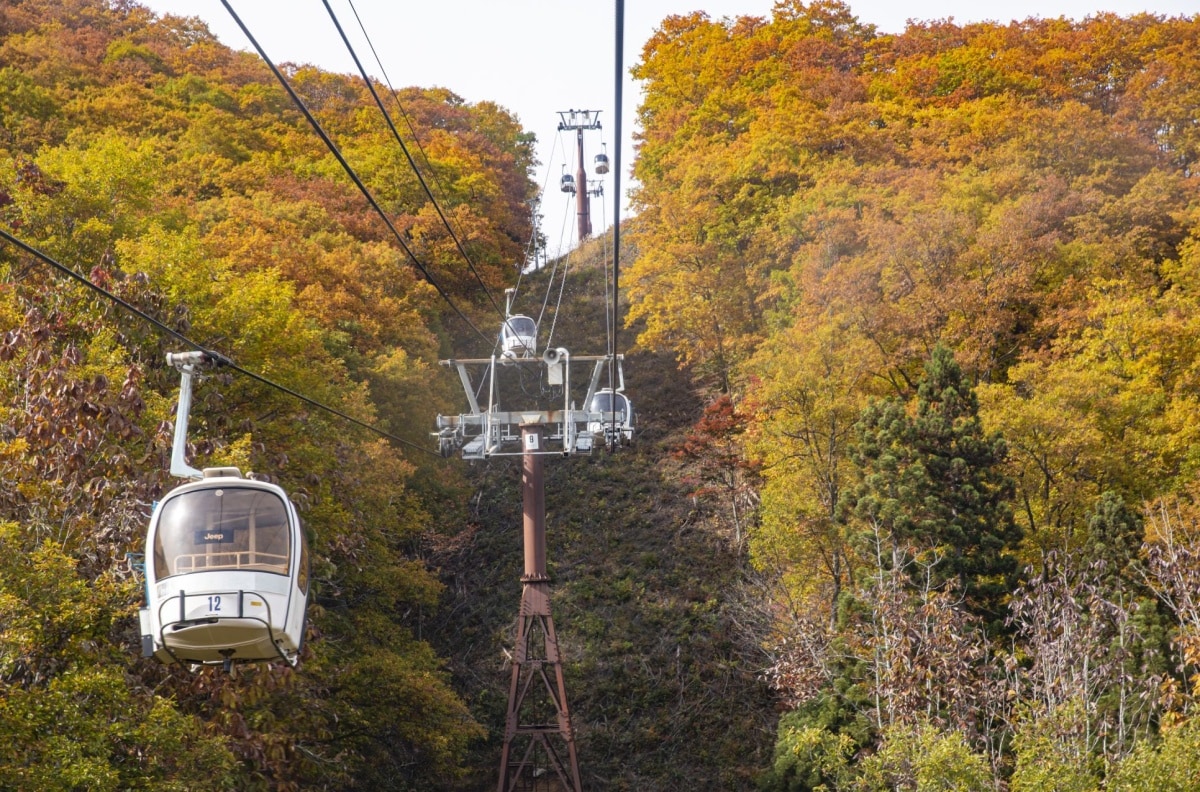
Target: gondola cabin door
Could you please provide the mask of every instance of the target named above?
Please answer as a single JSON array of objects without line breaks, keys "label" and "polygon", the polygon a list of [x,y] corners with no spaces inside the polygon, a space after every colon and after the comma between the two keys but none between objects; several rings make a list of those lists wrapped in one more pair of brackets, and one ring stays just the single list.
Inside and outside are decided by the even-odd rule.
[{"label": "gondola cabin door", "polygon": [[155,508],[148,533],[146,561],[148,604],[143,631],[143,652],[167,662],[209,664],[282,659],[293,665],[302,646],[309,581],[309,562],[305,539],[295,508],[280,487],[264,482],[243,479],[236,468],[209,468],[203,479],[174,488]]}]

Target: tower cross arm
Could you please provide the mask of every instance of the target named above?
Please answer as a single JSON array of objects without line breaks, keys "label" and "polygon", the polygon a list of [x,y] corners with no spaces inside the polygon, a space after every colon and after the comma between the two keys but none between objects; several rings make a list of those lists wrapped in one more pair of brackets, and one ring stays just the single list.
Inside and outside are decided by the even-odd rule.
[{"label": "tower cross arm", "polygon": [[601,129],[599,117],[601,110],[576,110],[572,109],[567,111],[557,111],[560,116],[559,131],[572,130],[596,130]]}]

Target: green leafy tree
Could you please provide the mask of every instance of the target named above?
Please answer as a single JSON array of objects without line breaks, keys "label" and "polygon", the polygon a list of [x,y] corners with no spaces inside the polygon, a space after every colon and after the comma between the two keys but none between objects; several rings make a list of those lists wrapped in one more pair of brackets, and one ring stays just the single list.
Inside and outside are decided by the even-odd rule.
[{"label": "green leafy tree", "polygon": [[795,717],[783,716],[780,723],[772,766],[758,786],[764,792],[812,792],[842,788],[839,784],[851,775],[851,759],[854,748],[854,740],[844,733],[836,734],[816,726],[795,724]]},{"label": "green leafy tree", "polygon": [[1106,779],[1105,788],[1111,792],[1184,792],[1194,788],[1200,775],[1200,725],[1194,719],[1190,721],[1163,729],[1159,740],[1147,740],[1140,742],[1133,752],[1119,763]]},{"label": "green leafy tree", "polygon": [[748,452],[759,459],[762,479],[760,522],[749,538],[751,558],[756,567],[783,576],[801,612],[819,612],[832,624],[841,592],[853,581],[853,554],[845,520],[837,511],[845,487],[853,481],[850,451],[856,422],[865,404],[864,381],[869,378],[873,358],[869,346],[856,336],[820,317],[775,334],[759,351],[752,369],[756,379],[745,404],[754,417],[746,442]]},{"label": "green leafy tree", "polygon": [[233,782],[236,761],[226,742],[198,720],[178,711],[173,703],[132,680],[123,666],[122,646],[111,642],[116,627],[131,616],[128,603],[137,581],[110,573],[92,581],[81,575],[78,562],[57,542],[47,539],[34,543],[14,523],[0,523],[0,787],[25,790],[118,789],[182,790],[208,784],[225,785]]},{"label": "green leafy tree", "polygon": [[1099,760],[1087,747],[1080,710],[1087,705],[1079,700],[1071,700],[1043,712],[1028,711],[1019,720],[1014,738],[1015,765],[1009,787],[1012,792],[1034,792],[1038,790],[1051,790],[1055,792],[1096,792],[1100,791]]},{"label": "green leafy tree", "polygon": [[[5,557],[0,566],[0,787],[23,789],[365,788],[405,789],[453,786],[468,744],[482,734],[436,654],[418,635],[423,617],[436,610],[442,587],[414,553],[436,507],[441,525],[454,523],[453,493],[460,480],[440,462],[428,466],[279,392],[226,371],[206,372],[193,404],[190,458],[194,465],[229,464],[271,475],[293,496],[309,534],[314,579],[308,638],[300,670],[244,667],[233,677],[203,671],[193,675],[136,658],[135,604],[142,598],[125,555],[143,550],[148,505],[170,486],[165,470],[178,374],[163,364],[175,343],[4,244],[0,258],[0,506]],[[452,343],[438,303],[257,58],[225,48],[196,19],[158,18],[137,3],[23,1],[6,5],[0,17],[0,224],[158,319],[255,372],[350,414],[413,435],[445,393],[427,377],[439,354]],[[510,282],[530,230],[532,139],[503,107],[465,102],[447,90],[411,88],[401,96],[438,180],[439,198],[490,287]],[[480,295],[452,245],[357,81],[304,68],[296,81],[412,241],[467,309]],[[47,565],[30,573],[19,561]]]},{"label": "green leafy tree", "polygon": [[962,734],[942,731],[926,723],[918,723],[911,726],[898,726],[885,731],[879,751],[861,762],[855,780],[843,788],[862,792],[986,792],[995,788],[995,781],[986,759],[973,751]]}]

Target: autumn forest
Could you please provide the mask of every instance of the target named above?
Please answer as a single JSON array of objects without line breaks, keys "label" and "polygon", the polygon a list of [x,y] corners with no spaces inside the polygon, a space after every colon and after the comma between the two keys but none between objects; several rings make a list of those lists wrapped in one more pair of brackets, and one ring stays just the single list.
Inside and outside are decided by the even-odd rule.
[{"label": "autumn forest", "polygon": [[[781,0],[768,18],[713,19],[701,12],[664,19],[629,71],[640,87],[631,217],[621,227],[622,344],[640,435],[629,449],[548,465],[547,493],[551,571],[585,789],[874,792],[1194,790],[1200,778],[1200,19],[1138,15],[970,24],[913,21],[901,35],[881,34],[837,0]],[[436,206],[359,78],[283,63],[282,75],[378,200],[383,222],[261,58],[222,45],[199,20],[156,15],[132,0],[7,0],[0,4],[0,652],[0,790],[494,790],[520,570],[518,466],[440,459],[430,435],[435,414],[461,412],[462,388],[440,358],[487,354],[495,324],[488,297],[515,285],[531,306],[558,276],[565,296],[550,330],[571,350],[602,353],[583,325],[604,326],[609,244],[598,235],[548,271],[520,272],[535,241],[536,139],[506,108],[426,87],[383,88],[437,193]],[[145,596],[139,563],[152,504],[174,485],[168,469],[179,376],[164,360],[179,341],[79,282],[83,279],[244,368],[388,433],[384,438],[235,370],[215,370],[198,385],[191,413],[193,463],[264,472],[291,493],[311,547],[312,592],[301,662],[192,670],[140,656],[137,612]]]}]

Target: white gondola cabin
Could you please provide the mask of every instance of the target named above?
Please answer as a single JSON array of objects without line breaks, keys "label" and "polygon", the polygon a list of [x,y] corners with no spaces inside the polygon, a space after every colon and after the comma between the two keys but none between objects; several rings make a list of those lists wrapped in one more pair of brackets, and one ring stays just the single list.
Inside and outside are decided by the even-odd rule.
[{"label": "white gondola cabin", "polygon": [[537,326],[535,321],[527,316],[518,314],[508,316],[501,328],[501,351],[502,357],[511,358],[530,358],[536,354],[537,340]]},{"label": "white gondola cabin", "polygon": [[146,605],[140,613],[143,656],[186,664],[222,664],[228,669],[232,663],[279,660],[295,665],[303,643],[309,587],[309,558],[306,541],[296,509],[280,486],[243,477],[236,467],[198,469],[188,466],[184,458],[193,369],[215,359],[207,352],[168,355],[168,361],[182,372],[171,465],[172,475],[196,480],[174,488],[154,508],[148,529],[145,559]]},{"label": "white gondola cabin", "polygon": [[576,190],[574,177],[570,174],[565,173],[561,176],[560,183],[560,190],[565,193],[574,194]]},{"label": "white gondola cabin", "polygon": [[609,173],[609,160],[606,153],[597,153],[594,158],[594,168],[596,174],[603,175]]},{"label": "white gondola cabin", "polygon": [[607,388],[595,392],[588,405],[588,412],[601,414],[600,420],[593,420],[588,422],[588,431],[598,438],[602,436],[609,447],[619,443],[627,445],[632,441],[636,420],[632,403],[624,393]]},{"label": "white gondola cabin", "polygon": [[304,535],[294,506],[277,485],[242,478],[237,468],[205,469],[203,479],[174,489],[159,503],[152,516],[147,542],[146,566],[148,624],[144,630],[144,650],[164,661],[205,664],[283,659],[293,665],[303,643],[309,579],[309,559]]}]

